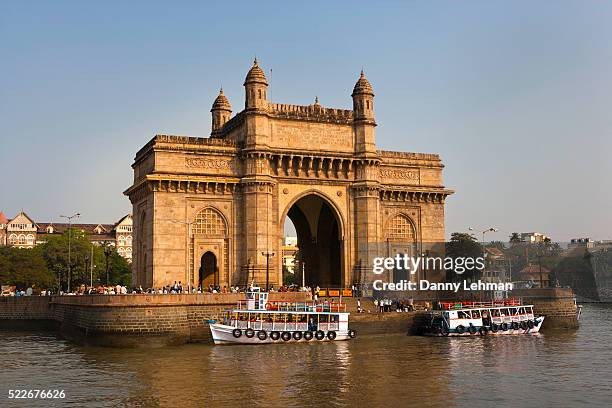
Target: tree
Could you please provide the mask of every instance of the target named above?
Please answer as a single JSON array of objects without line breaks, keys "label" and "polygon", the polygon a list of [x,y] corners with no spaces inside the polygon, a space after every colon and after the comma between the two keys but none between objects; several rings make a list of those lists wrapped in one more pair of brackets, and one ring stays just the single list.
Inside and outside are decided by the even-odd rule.
[{"label": "tree", "polygon": [[486,248],[496,248],[502,250],[502,251],[505,250],[505,244],[501,241],[492,241],[486,245],[485,244]]},{"label": "tree", "polygon": [[109,257],[109,276],[111,284],[119,284],[127,287],[131,287],[131,265],[127,262],[125,258],[118,254],[114,247]]},{"label": "tree", "polygon": [[[483,256],[483,249],[474,236],[466,233],[455,232],[451,234],[451,239],[446,245],[446,255],[454,260],[453,265],[457,265],[458,258],[471,258],[475,259]],[[447,280],[454,281],[462,279],[470,280],[474,280],[479,276],[479,271],[475,265],[473,267],[467,268],[461,275],[455,271],[447,271]]]},{"label": "tree", "polygon": [[512,244],[516,244],[521,242],[521,239],[519,233],[515,232],[514,232],[510,235],[509,240],[509,242]]},{"label": "tree", "polygon": [[[71,263],[71,289],[76,288],[81,284],[89,285],[92,273],[91,270],[91,253],[93,248],[93,284],[105,282],[105,260],[102,246],[92,245],[88,234],[74,228],[72,228],[71,253],[70,259]],[[33,249],[39,251],[46,262],[48,269],[56,276],[57,287],[66,290],[68,285],[68,231],[65,231],[62,235],[51,235],[44,243]]]},{"label": "tree", "polygon": [[48,288],[54,285],[54,275],[48,270],[46,262],[39,252],[33,249],[23,249],[8,247],[2,247],[0,250],[0,283],[4,284],[17,286],[19,288],[26,288],[30,286],[41,288]]}]

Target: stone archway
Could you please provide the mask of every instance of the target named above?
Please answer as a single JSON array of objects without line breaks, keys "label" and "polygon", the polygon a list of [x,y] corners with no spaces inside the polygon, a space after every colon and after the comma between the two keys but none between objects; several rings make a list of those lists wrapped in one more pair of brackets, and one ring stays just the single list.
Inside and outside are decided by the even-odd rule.
[{"label": "stone archway", "polygon": [[[387,253],[387,257],[395,257],[396,255],[412,257],[418,256],[417,247],[417,231],[411,218],[402,213],[399,213],[388,220],[385,230]],[[397,283],[403,280],[416,282],[418,279],[418,271],[411,273],[405,269],[400,269],[394,268],[390,273],[388,279]]]},{"label": "stone archway", "polygon": [[217,263],[217,259],[214,253],[209,250],[202,255],[200,260],[199,277],[198,281],[202,289],[206,290],[211,284],[216,287],[218,284],[218,279],[217,274],[218,268]]},{"label": "stone archway", "polygon": [[301,268],[303,262],[305,283],[307,286],[334,287],[343,287],[343,277],[342,269],[344,261],[343,256],[342,224],[341,219],[337,211],[329,201],[320,195],[311,193],[301,197],[292,204],[285,214],[291,221],[296,229],[300,260],[295,272],[300,274],[298,280],[301,284]]}]

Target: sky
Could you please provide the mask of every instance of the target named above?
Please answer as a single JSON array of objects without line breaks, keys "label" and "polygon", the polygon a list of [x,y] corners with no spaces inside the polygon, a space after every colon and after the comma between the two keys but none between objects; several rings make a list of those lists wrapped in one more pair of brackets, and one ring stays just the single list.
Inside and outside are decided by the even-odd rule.
[{"label": "sky", "polygon": [[208,136],[210,132],[210,107],[221,85],[236,110],[244,105],[242,82],[256,55],[271,82],[269,98],[278,103],[311,104],[317,95],[323,106],[351,109],[351,91],[362,67],[376,93],[376,142],[380,149],[441,154],[446,187],[456,191],[446,203],[446,231],[450,232],[499,228],[486,239],[507,240],[511,232],[541,231],[561,242],[577,236],[612,240],[612,113],[612,2],[557,1],[553,2],[513,1],[291,2],[65,2],[0,1],[0,176],[0,208],[10,219],[22,208],[37,221],[60,221],[59,214],[82,213],[81,222],[114,222],[132,209],[122,192],[131,185],[134,153],[156,134]]}]

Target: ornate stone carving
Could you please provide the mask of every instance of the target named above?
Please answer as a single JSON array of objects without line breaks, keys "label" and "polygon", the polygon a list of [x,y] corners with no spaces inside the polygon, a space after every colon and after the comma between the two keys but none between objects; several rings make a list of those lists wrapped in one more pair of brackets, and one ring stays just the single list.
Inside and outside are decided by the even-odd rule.
[{"label": "ornate stone carving", "polygon": [[381,178],[394,179],[402,179],[414,181],[419,181],[419,174],[418,170],[410,170],[394,169],[382,168],[379,173]]},{"label": "ornate stone carving", "polygon": [[196,158],[189,158],[189,157],[185,159],[185,163],[186,167],[191,168],[199,168],[219,170],[228,170],[235,171],[235,164],[234,160],[230,159],[218,159]]}]

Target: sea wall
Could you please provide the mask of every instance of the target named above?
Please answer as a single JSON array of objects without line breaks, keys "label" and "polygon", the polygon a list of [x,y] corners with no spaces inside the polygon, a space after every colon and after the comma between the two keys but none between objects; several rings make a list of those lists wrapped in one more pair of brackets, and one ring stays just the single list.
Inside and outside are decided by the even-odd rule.
[{"label": "sea wall", "polygon": [[546,316],[542,329],[577,328],[579,324],[577,317],[577,309],[574,292],[571,288],[534,288],[530,289],[516,289],[511,292],[512,296],[521,298],[524,304],[534,304],[534,314]]},{"label": "sea wall", "polygon": [[[208,341],[212,338],[206,320],[219,318],[224,310],[235,305],[238,301],[245,299],[243,294],[185,294],[181,295],[111,295],[7,297],[0,298],[0,327],[17,328],[38,328],[42,325],[56,327],[62,336],[81,344],[121,347],[150,346],[161,346],[191,342]],[[270,300],[304,301],[310,298],[307,293],[270,293]]]}]

